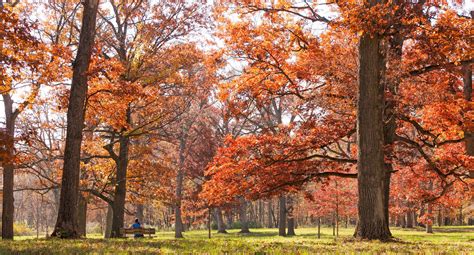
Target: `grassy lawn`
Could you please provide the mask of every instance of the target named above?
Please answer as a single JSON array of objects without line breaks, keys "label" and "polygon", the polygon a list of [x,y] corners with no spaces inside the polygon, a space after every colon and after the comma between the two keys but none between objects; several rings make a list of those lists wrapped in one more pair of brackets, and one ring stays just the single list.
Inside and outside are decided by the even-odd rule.
[{"label": "grassy lawn", "polygon": [[336,240],[332,235],[332,229],[323,227],[321,239],[317,239],[315,228],[300,228],[296,230],[298,236],[290,237],[277,237],[277,229],[252,229],[252,234],[240,235],[237,230],[231,230],[229,234],[213,234],[212,240],[207,238],[207,231],[190,231],[185,233],[185,239],[179,240],[173,239],[173,232],[157,232],[156,238],[105,240],[97,236],[91,236],[87,239],[77,240],[38,239],[20,237],[13,241],[0,241],[0,254],[79,254],[94,253],[125,254],[129,253],[138,254],[166,254],[170,253],[189,254],[314,254],[322,253],[341,254],[416,254],[474,254],[474,227],[455,227],[445,228],[435,228],[435,234],[427,234],[421,230],[406,230],[392,227],[392,233],[399,241],[384,243],[376,241],[354,241],[351,237],[353,229],[340,228],[340,237]]}]

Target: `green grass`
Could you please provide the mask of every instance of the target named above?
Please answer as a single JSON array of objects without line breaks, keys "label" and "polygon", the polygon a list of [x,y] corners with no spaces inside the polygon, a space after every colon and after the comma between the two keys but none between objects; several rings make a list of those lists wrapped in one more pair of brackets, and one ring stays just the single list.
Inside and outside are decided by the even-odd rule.
[{"label": "green grass", "polygon": [[427,234],[421,230],[406,230],[398,228],[392,228],[392,233],[399,240],[394,242],[364,241],[356,241],[351,238],[354,229],[341,228],[339,238],[332,237],[332,228],[322,228],[322,238],[317,240],[315,228],[300,228],[296,230],[297,236],[291,237],[277,237],[277,229],[253,229],[251,234],[242,235],[236,230],[231,230],[229,234],[217,234],[213,231],[212,239],[207,239],[207,230],[198,230],[185,232],[185,239],[177,240],[173,238],[173,232],[157,232],[156,238],[132,239],[134,238],[105,240],[96,235],[92,235],[88,239],[74,240],[42,239],[33,239],[29,237],[21,237],[14,241],[0,241],[0,254],[87,254],[91,253],[98,254],[164,254],[172,253],[185,254],[319,254],[323,253],[340,254],[474,254],[474,228],[464,227],[435,228],[435,234]]}]

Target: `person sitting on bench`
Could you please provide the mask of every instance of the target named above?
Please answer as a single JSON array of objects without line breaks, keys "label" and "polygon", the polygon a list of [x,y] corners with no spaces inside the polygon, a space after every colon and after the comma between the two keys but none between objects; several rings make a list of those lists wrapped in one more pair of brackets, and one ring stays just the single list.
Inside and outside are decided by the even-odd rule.
[{"label": "person sitting on bench", "polygon": [[[133,225],[132,223],[132,228],[135,229],[140,229],[142,228],[140,223],[138,219],[135,219],[135,223]],[[134,233],[134,238],[138,238],[143,237],[145,236],[141,233],[136,233],[135,235]]]}]

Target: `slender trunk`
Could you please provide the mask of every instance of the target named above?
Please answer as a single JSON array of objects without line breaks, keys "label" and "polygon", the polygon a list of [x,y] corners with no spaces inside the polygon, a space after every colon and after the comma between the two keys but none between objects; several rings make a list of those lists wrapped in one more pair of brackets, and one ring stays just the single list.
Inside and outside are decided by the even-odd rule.
[{"label": "slender trunk", "polygon": [[463,224],[463,217],[464,219],[463,212],[463,208],[462,203],[459,209],[459,216],[458,221],[460,226],[464,225]]},{"label": "slender trunk", "polygon": [[336,236],[336,215],[334,211],[332,214],[332,226],[333,236]]},{"label": "slender trunk", "polygon": [[285,195],[281,195],[279,198],[279,219],[278,224],[279,232],[279,236],[286,236],[286,212],[287,214],[286,205],[286,197]]},{"label": "slender trunk", "polygon": [[13,110],[13,101],[8,93],[3,95],[6,125],[6,132],[4,135],[5,145],[5,158],[3,164],[3,190],[2,213],[2,239],[13,239],[14,233],[13,229],[14,215],[14,171],[15,167],[13,162],[14,152],[14,136],[16,115]]},{"label": "slender trunk", "polygon": [[267,203],[268,217],[267,227],[269,228],[273,228],[274,227],[273,222],[273,208],[272,199],[269,199]]},{"label": "slender trunk", "polygon": [[223,218],[222,212],[220,208],[216,208],[215,211],[216,218],[218,230],[218,233],[227,233],[225,224]]},{"label": "slender trunk", "polygon": [[317,234],[319,240],[321,236],[321,217],[318,217],[318,221],[317,224],[318,228],[318,232]]},{"label": "slender trunk", "polygon": [[208,219],[207,223],[208,231],[208,238],[211,239],[211,210],[209,207],[208,212]]},{"label": "slender trunk", "polygon": [[259,227],[263,227],[265,223],[264,216],[264,202],[263,200],[259,200],[258,203],[258,213]]},{"label": "slender trunk", "polygon": [[87,215],[87,200],[81,195],[79,196],[78,213],[78,234],[83,237],[87,236],[86,235]]},{"label": "slender trunk", "polygon": [[140,221],[138,222],[144,223],[144,205],[142,204],[137,204],[136,207],[136,213],[135,217]]},{"label": "slender trunk", "polygon": [[112,233],[112,229],[113,213],[113,206],[109,204],[107,208],[107,212],[106,217],[104,238],[111,238]]},{"label": "slender trunk", "polygon": [[[383,75],[385,63],[384,57],[381,53],[381,39],[379,35],[374,35],[364,34],[361,38],[359,44],[359,87],[357,128],[358,154],[358,191],[359,195],[358,210],[359,221],[354,235],[359,238],[366,239],[374,239],[385,240],[391,237],[388,222],[388,216],[386,208],[388,201],[386,197],[387,191],[387,177],[386,166],[384,162],[384,123],[383,119],[385,102],[384,97],[384,92]],[[372,6],[380,2],[376,0],[370,0]]]},{"label": "slender trunk", "polygon": [[176,194],[175,218],[175,238],[184,238],[182,233],[184,230],[182,220],[182,213],[181,209],[182,197],[183,186],[184,174],[184,168],[186,140],[184,136],[185,132],[184,130],[182,136],[180,140],[179,151],[179,161],[177,177]]},{"label": "slender trunk", "polygon": [[442,225],[442,219],[443,221],[442,215],[441,208],[439,208],[437,218],[437,222],[439,227],[443,226]]},{"label": "slender trunk", "polygon": [[243,198],[241,198],[240,201],[239,219],[241,224],[241,228],[240,233],[250,233],[247,216],[247,201]]},{"label": "slender trunk", "polygon": [[432,203],[428,203],[427,206],[428,222],[427,220],[426,227],[426,232],[429,233],[433,233],[433,229],[432,224],[433,226],[432,208]]},{"label": "slender trunk", "polygon": [[73,65],[73,74],[67,117],[67,129],[64,158],[63,175],[62,174],[60,203],[56,225],[52,235],[53,236],[64,238],[75,238],[79,237],[77,230],[77,206],[79,190],[80,163],[82,136],[82,131],[84,124],[85,116],[87,89],[88,91],[87,76],[94,42],[96,22],[96,18],[98,7],[98,0],[85,0],[79,44],[76,58]]}]

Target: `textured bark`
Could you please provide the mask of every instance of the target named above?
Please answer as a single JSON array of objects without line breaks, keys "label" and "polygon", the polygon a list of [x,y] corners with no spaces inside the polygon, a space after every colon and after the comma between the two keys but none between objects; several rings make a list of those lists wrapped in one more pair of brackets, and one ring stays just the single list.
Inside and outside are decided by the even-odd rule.
[{"label": "textured bark", "polygon": [[[472,85],[472,66],[470,65],[464,65],[463,68],[463,75],[464,93],[464,97],[467,101],[471,102],[472,100],[472,94],[473,90]],[[474,156],[474,130],[465,130],[465,145],[467,154],[471,156]],[[471,172],[470,177],[474,176],[474,170],[471,170]]]},{"label": "textured bark", "polygon": [[412,210],[408,210],[406,213],[406,228],[413,228],[414,226],[414,219]]},{"label": "textured bark", "polygon": [[239,215],[239,219],[241,224],[241,228],[240,233],[250,233],[249,226],[248,227],[247,209],[247,201],[244,200],[246,199],[241,198],[240,201]]},{"label": "textured bark", "polygon": [[321,217],[318,217],[318,221],[317,224],[318,228],[318,232],[317,234],[319,240],[321,236]]},{"label": "textured bark", "polygon": [[87,216],[87,200],[83,196],[79,196],[78,207],[78,233],[81,237],[85,237],[86,236]]},{"label": "textured bark", "polygon": [[[381,53],[381,38],[377,35],[370,36],[366,34],[361,37],[359,44],[359,88],[357,130],[358,149],[358,191],[359,195],[358,210],[358,215],[359,219],[355,233],[355,237],[366,239],[375,239],[384,240],[389,239],[391,235],[388,224],[388,217],[386,207],[388,202],[386,197],[387,191],[387,180],[386,167],[384,163],[384,124],[383,119],[385,102],[384,95],[383,73],[385,64],[384,57]],[[373,5],[380,2],[375,0],[369,2]]]},{"label": "textured bark", "polygon": [[136,210],[135,217],[140,221],[138,222],[144,223],[144,205],[142,204],[137,204],[136,206]]},{"label": "textured bark", "polygon": [[106,217],[104,238],[111,238],[112,229],[113,213],[113,206],[109,205],[108,205],[107,209],[107,213]]},{"label": "textured bark", "polygon": [[87,73],[89,66],[94,42],[96,22],[96,18],[98,7],[98,0],[85,0],[79,44],[76,58],[73,65],[73,75],[67,115],[67,129],[64,158],[63,175],[62,174],[60,203],[56,225],[52,235],[53,236],[64,238],[75,238],[79,237],[77,230],[77,207],[79,188],[80,162],[82,137],[82,130],[84,126],[85,105],[88,87],[87,82]]},{"label": "textured bark", "polygon": [[220,208],[216,208],[215,211],[215,217],[217,222],[218,232],[219,233],[227,233],[225,224],[223,218],[222,212]]},{"label": "textured bark", "polygon": [[278,222],[279,236],[286,236],[286,218],[287,220],[286,212],[287,214],[286,205],[286,197],[285,195],[281,195],[279,198],[279,220]]},{"label": "textured bark", "polygon": [[12,160],[14,155],[14,141],[15,123],[17,114],[13,110],[13,102],[9,94],[3,94],[4,108],[5,112],[6,128],[6,157],[5,161],[3,165],[3,190],[2,213],[2,239],[13,239],[14,233],[13,229],[14,215],[14,171],[15,167]]},{"label": "textured bark", "polygon": [[[182,136],[180,140],[179,151],[179,160],[178,171],[176,179],[177,183],[176,188],[176,194],[175,217],[175,238],[184,238],[182,233],[184,230],[182,220],[182,214],[181,210],[182,196],[183,187],[184,173],[185,149],[186,143],[186,139],[183,137]],[[184,136],[184,130],[182,135]]]},{"label": "textured bark", "polygon": [[273,204],[271,198],[267,203],[267,222],[268,220],[267,225],[268,228],[272,228],[274,227],[273,220]]},{"label": "textured bark", "polygon": [[428,223],[427,221],[426,228],[426,232],[429,233],[433,233],[433,225],[432,208],[432,203],[428,203],[427,208],[427,213],[429,216]]},{"label": "textured bark", "polygon": [[292,236],[296,235],[295,230],[295,226],[294,207],[294,200],[292,196],[290,194],[287,198],[287,236]]},{"label": "textured bark", "polygon": [[[121,136],[119,142],[119,146],[120,144],[118,159],[116,163],[117,165],[117,170],[115,187],[113,209],[112,233],[111,236],[112,238],[121,237],[120,229],[124,227],[125,204],[126,196],[126,187],[127,175],[128,161],[129,136]],[[127,122],[130,123],[130,107],[127,110]]]}]

